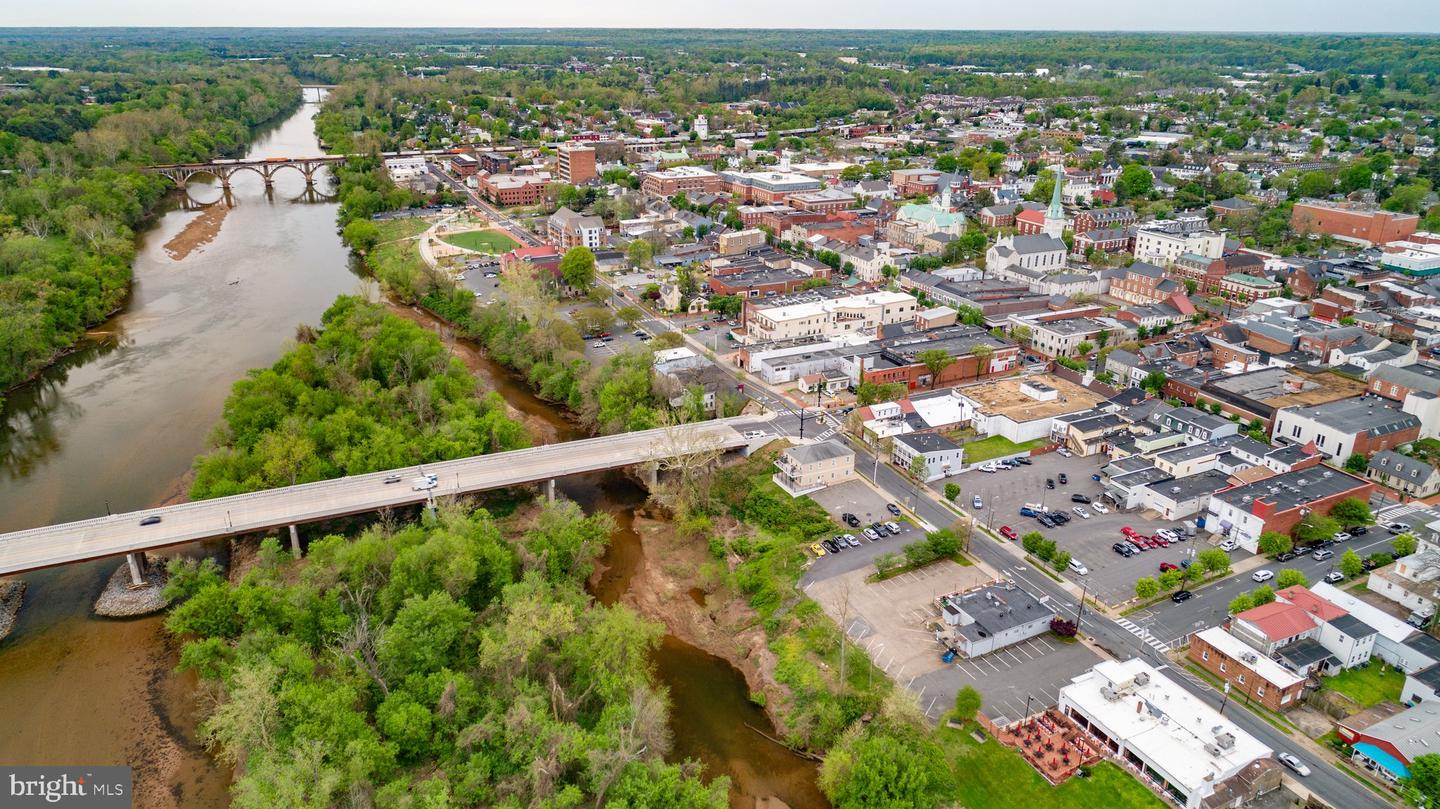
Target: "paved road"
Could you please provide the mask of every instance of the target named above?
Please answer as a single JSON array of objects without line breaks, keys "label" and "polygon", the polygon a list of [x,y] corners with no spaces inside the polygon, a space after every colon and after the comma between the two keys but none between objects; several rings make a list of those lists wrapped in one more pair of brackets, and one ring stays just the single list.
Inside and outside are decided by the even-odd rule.
[{"label": "paved road", "polygon": [[[169,546],[214,537],[272,529],[281,526],[424,502],[435,497],[481,491],[647,462],[680,454],[687,448],[739,448],[748,444],[735,425],[756,423],[754,417],[703,422],[676,429],[662,428],[428,464],[422,470],[438,477],[436,489],[416,492],[411,483],[421,469],[411,467],[109,516],[0,534],[0,576],[46,567]],[[159,524],[141,526],[139,521],[152,515],[163,518]],[[385,484],[386,476],[400,474],[400,482]]]},{"label": "paved road", "polygon": [[470,205],[479,209],[499,225],[521,244],[529,246],[538,246],[543,242],[510,216],[486,201],[476,192],[454,177],[440,169],[437,165],[431,163],[429,167],[430,173],[439,180],[466,197]]},{"label": "paved road", "polygon": [[[1237,596],[1260,586],[1246,572],[1213,585],[1197,589],[1191,601],[1178,605],[1166,601],[1144,612],[1130,616],[1131,620],[1147,629],[1162,640],[1170,640],[1200,629],[1222,623],[1228,614],[1228,603]],[[1325,561],[1317,561],[1308,554],[1284,563],[1268,562],[1261,567],[1277,573],[1284,569],[1297,569],[1304,573],[1310,583],[1319,582],[1331,569],[1337,569],[1342,554],[1349,548],[1362,557],[1378,552],[1391,553],[1393,538],[1383,528],[1372,527],[1367,534],[1332,546],[1333,557]]]},{"label": "paved road", "polygon": [[[1287,736],[1240,706],[1231,706],[1225,715],[1274,750],[1291,752],[1309,765],[1313,774],[1304,779],[1304,785],[1335,807],[1380,807],[1388,805],[1365,787],[1295,743]],[[1087,607],[1081,619],[1081,631],[1117,658],[1141,657],[1162,668],[1183,686],[1213,707],[1220,707],[1222,695],[1183,669],[1177,669],[1152,645],[1121,625]],[[1079,599],[1067,589],[1026,563],[1016,545],[1007,546],[977,535],[971,546],[972,555],[1041,596],[1046,596],[1062,615],[1076,618]],[[892,467],[882,463],[875,465],[873,456],[862,444],[851,441],[857,453],[856,467],[868,478],[877,469],[876,484],[923,520],[937,527],[949,525],[955,520],[954,514],[927,495],[917,496],[915,486]],[[1188,604],[1177,605],[1177,615],[1183,614]]]}]

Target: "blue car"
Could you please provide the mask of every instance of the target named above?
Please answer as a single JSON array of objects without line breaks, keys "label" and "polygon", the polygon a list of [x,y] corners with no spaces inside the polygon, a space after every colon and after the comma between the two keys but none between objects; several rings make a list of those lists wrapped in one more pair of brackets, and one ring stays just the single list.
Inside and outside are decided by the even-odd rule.
[{"label": "blue car", "polygon": [[1028,507],[1021,507],[1019,511],[1021,516],[1030,517],[1034,517],[1038,516],[1038,512]]}]

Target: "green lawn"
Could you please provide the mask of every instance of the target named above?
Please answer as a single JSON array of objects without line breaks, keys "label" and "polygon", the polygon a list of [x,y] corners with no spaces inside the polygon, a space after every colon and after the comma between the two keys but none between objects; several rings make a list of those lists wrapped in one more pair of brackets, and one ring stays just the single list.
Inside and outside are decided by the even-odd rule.
[{"label": "green lawn", "polygon": [[1350,697],[1364,707],[1369,707],[1383,701],[1399,702],[1404,683],[1405,676],[1377,659],[1372,659],[1369,665],[1344,671],[1336,675],[1324,678],[1323,682],[1325,687]]},{"label": "green lawn", "polygon": [[968,464],[973,464],[999,457],[1011,455],[1042,446],[1047,442],[1043,439],[1037,439],[1018,445],[1002,435],[995,435],[978,441],[964,444],[964,461]]},{"label": "green lawn", "polygon": [[1052,787],[1016,752],[991,739],[979,744],[965,731],[944,727],[938,731],[942,747],[953,764],[957,786],[954,802],[969,809],[1009,809],[1015,807],[1043,807],[1051,809],[1157,809],[1166,805],[1132,776],[1109,762],[1102,762],[1093,767],[1089,778],[1073,777],[1058,787]]},{"label": "green lawn", "polygon": [[507,252],[519,246],[515,240],[503,233],[491,230],[479,230],[452,234],[441,237],[443,241],[452,245],[466,249],[492,254],[497,254]]}]

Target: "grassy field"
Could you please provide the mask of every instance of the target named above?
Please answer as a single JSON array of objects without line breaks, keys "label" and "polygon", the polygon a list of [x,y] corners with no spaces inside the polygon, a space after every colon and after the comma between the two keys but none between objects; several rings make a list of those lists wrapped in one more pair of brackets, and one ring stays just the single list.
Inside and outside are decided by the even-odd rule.
[{"label": "grassy field", "polygon": [[390,289],[409,302],[417,298],[416,282],[426,272],[426,266],[419,252],[418,242],[409,238],[428,228],[429,224],[417,219],[407,219],[379,223],[381,234],[378,245],[366,257],[366,261],[374,275]]},{"label": "grassy field", "polygon": [[1042,446],[1047,442],[1043,439],[1037,439],[1018,445],[1002,435],[995,435],[978,441],[972,442],[964,445],[964,462],[968,464],[977,463],[1022,452]]},{"label": "grassy field", "polygon": [[1372,659],[1369,665],[1344,671],[1336,675],[1323,679],[1325,687],[1346,695],[1358,702],[1364,707],[1369,707],[1383,701],[1399,702],[1404,683],[1405,676],[1377,659]]},{"label": "grassy field", "polygon": [[1074,777],[1057,787],[1052,787],[1016,752],[990,739],[980,744],[964,731],[943,727],[938,731],[941,744],[956,773],[955,803],[971,809],[1010,809],[1014,807],[1044,807],[1051,809],[1158,809],[1166,805],[1132,776],[1109,762],[1103,762],[1093,767],[1089,778]]},{"label": "grassy field", "polygon": [[386,242],[415,236],[429,229],[431,223],[422,218],[416,217],[381,221],[375,223],[380,233],[378,242],[382,244]]},{"label": "grassy field", "polygon": [[455,246],[484,253],[495,254],[507,252],[519,246],[517,242],[506,234],[492,230],[478,230],[451,234],[441,237],[442,241]]}]

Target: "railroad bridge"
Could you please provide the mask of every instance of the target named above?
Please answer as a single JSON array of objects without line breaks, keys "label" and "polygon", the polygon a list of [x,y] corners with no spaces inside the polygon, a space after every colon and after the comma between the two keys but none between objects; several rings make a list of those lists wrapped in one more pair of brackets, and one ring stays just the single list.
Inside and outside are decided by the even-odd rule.
[{"label": "railroad bridge", "polygon": [[304,176],[307,188],[314,186],[317,173],[325,166],[342,162],[349,159],[343,155],[297,158],[278,157],[244,160],[238,159],[234,160],[220,159],[198,163],[174,164],[151,166],[148,170],[172,180],[178,188],[184,189],[189,181],[198,175],[214,176],[225,190],[229,190],[233,176],[242,171],[252,171],[263,179],[266,188],[273,188],[273,178],[276,173],[286,169],[298,171]]}]

